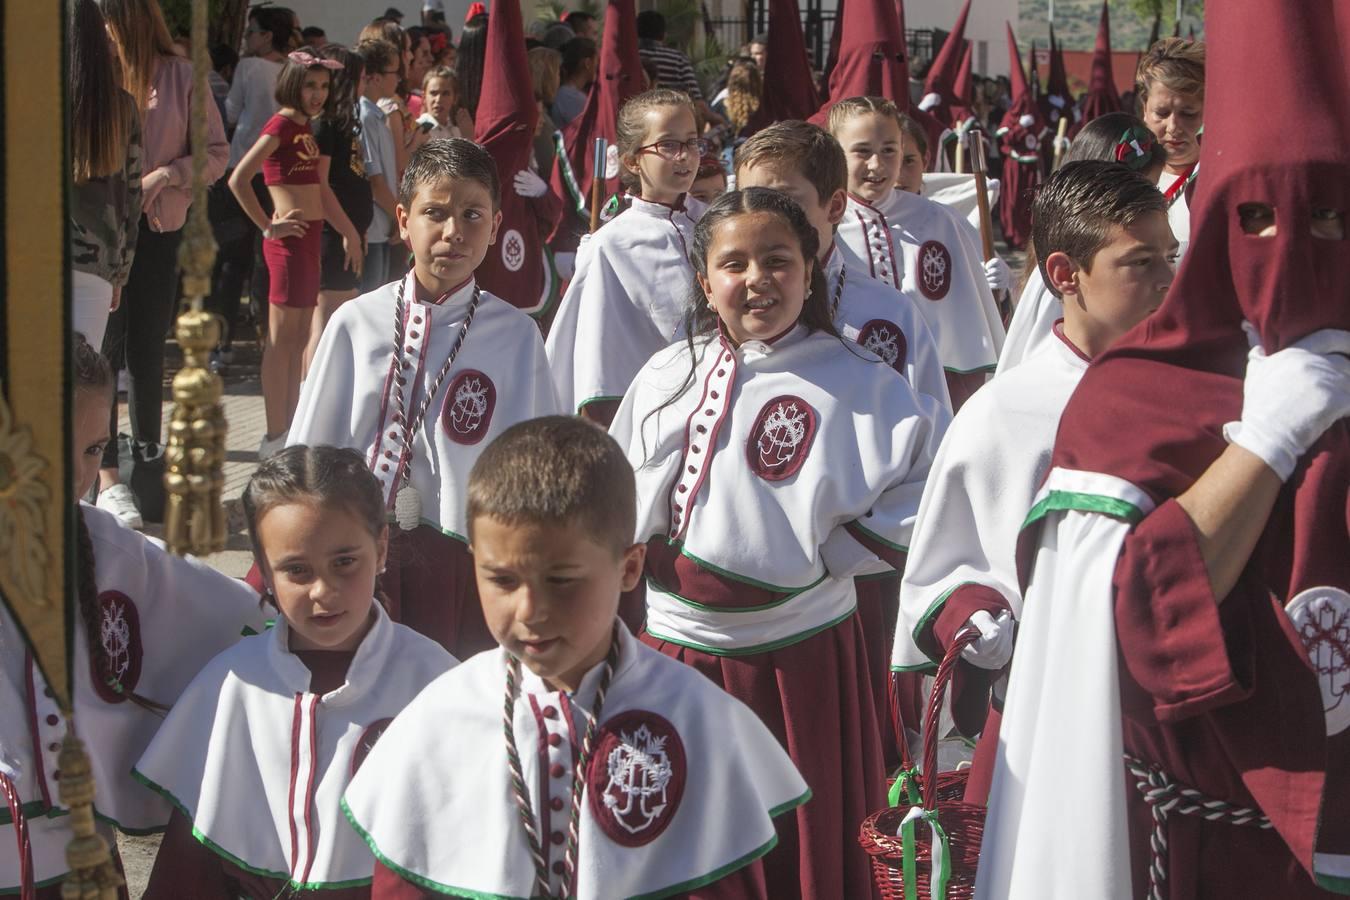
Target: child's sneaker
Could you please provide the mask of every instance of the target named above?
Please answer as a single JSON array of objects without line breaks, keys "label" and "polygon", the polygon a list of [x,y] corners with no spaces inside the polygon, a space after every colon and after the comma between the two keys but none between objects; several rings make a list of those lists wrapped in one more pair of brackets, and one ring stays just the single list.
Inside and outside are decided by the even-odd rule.
[{"label": "child's sneaker", "polygon": [[133,494],[127,485],[118,483],[98,493],[95,506],[112,514],[126,527],[136,530],[142,529],[144,523]]}]

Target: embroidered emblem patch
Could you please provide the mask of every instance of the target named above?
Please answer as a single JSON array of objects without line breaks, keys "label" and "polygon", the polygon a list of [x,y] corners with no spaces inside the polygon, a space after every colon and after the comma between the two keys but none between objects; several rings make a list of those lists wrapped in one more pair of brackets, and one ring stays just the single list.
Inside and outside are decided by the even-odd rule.
[{"label": "embroidered emblem patch", "polygon": [[489,428],[496,401],[496,388],[487,375],[477,370],[465,370],[454,378],[447,389],[442,414],[442,425],[447,435],[457,443],[469,445],[475,444],[482,440]]},{"label": "embroidered emblem patch", "polygon": [[592,816],[611,841],[626,847],[640,847],[653,841],[669,826],[681,801],[687,774],[686,756],[681,739],[672,725],[658,714],[642,710],[631,710],[613,717],[601,727],[587,771],[587,795]]},{"label": "embroidered emblem patch", "polygon": [[350,772],[354,776],[387,728],[392,723],[393,719],[388,717],[377,720],[366,727],[359,737],[353,751]]},{"label": "embroidered emblem patch", "polygon": [[802,399],[791,395],[783,395],[770,400],[761,410],[751,430],[747,444],[747,456],[751,469],[765,480],[774,481],[787,479],[798,471],[809,453],[817,426],[817,415],[813,408]]},{"label": "embroidered emblem patch", "polygon": [[514,229],[508,229],[502,238],[502,248],[501,252],[503,264],[508,271],[515,272],[521,269],[525,261],[525,242],[520,232]]},{"label": "embroidered emblem patch", "polygon": [[866,349],[874,353],[894,369],[903,374],[903,368],[907,359],[907,342],[902,330],[895,323],[880,319],[875,319],[868,322],[860,329],[856,342]]},{"label": "embroidered emblem patch", "polygon": [[1350,594],[1338,587],[1313,587],[1294,596],[1286,606],[1286,610],[1304,644],[1310,662],[1316,673],[1322,695],[1328,735],[1336,735],[1350,726]]},{"label": "embroidered emblem patch", "polygon": [[1033,151],[1038,148],[1039,142],[1037,138],[1034,134],[1028,133],[1026,136],[1025,142],[1026,148]]},{"label": "embroidered emblem patch", "polygon": [[927,241],[920,246],[918,257],[918,286],[922,294],[927,298],[935,301],[943,299],[947,294],[951,284],[952,268],[952,258],[946,247],[938,241]]},{"label": "embroidered emblem patch", "polygon": [[98,596],[99,637],[102,653],[91,657],[91,679],[96,692],[104,702],[111,704],[124,702],[137,686],[142,667],[143,651],[139,617],[135,604],[128,596],[120,592],[108,591]]}]

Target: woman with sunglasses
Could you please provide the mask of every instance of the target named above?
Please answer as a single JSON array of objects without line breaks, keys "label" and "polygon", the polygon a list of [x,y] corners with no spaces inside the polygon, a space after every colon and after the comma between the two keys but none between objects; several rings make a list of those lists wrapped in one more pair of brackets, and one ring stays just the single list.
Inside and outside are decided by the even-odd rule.
[{"label": "woman with sunglasses", "polygon": [[576,272],[562,301],[545,345],[563,409],[608,426],[634,376],[650,357],[676,340],[693,274],[688,258],[688,242],[706,206],[688,195],[708,145],[699,136],[693,105],[687,94],[658,88],[633,97],[622,107],[617,124],[617,154],[625,196],[611,199],[601,216],[609,220],[578,252]]}]

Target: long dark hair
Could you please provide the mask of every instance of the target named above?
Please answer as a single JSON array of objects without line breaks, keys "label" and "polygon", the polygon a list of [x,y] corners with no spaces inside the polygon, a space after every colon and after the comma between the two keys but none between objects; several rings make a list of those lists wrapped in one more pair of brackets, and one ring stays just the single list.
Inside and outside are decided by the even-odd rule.
[{"label": "long dark hair", "polygon": [[114,174],[124,166],[132,134],[132,116],[136,112],[133,98],[120,88],[113,48],[107,35],[104,17],[93,0],[73,0],[70,24],[69,89],[71,100],[71,152],[74,179],[77,184]]},{"label": "long dark hair", "polygon": [[486,50],[488,17],[484,14],[476,16],[467,22],[462,30],[456,58],[455,67],[459,82],[460,94],[460,105],[467,109],[471,117],[476,115],[481,89]]},{"label": "long dark hair", "polygon": [[345,46],[330,43],[320,49],[317,54],[322,58],[339,62],[344,66],[341,70],[332,73],[328,100],[320,119],[330,122],[342,130],[355,132],[358,127],[356,114],[358,89],[365,67],[361,56]]},{"label": "long dark hair", "polygon": [[[796,235],[805,264],[812,267],[810,284],[798,321],[810,332],[823,332],[839,339],[823,269],[816,261],[820,238],[799,205],[786,195],[776,190],[754,187],[722,194],[708,208],[696,226],[689,250],[689,260],[698,277],[708,277],[708,255],[719,227],[728,220],[741,215],[762,213],[778,216]],[[716,330],[720,320],[696,277],[691,283],[684,326],[690,369],[680,387],[664,402],[643,417],[643,423],[678,400],[694,385],[697,368],[709,345],[698,348],[698,339]]]}]

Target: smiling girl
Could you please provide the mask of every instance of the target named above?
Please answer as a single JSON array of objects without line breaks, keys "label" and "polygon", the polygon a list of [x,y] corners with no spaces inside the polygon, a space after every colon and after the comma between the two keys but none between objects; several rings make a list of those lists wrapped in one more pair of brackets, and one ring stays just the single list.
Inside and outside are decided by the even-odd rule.
[{"label": "smiling girl", "polygon": [[645,643],[699,670],[755,710],[788,751],[813,790],[813,800],[780,826],[781,847],[764,859],[770,897],[871,897],[867,863],[856,841],[857,824],[885,792],[882,752],[853,577],[901,570],[920,494],[942,432],[903,377],[877,357],[840,338],[833,326],[829,294],[816,260],[818,235],[798,205],[776,190],[752,188],[722,195],[695,229],[690,256],[696,271],[685,341],[656,354],[637,375],[610,428],[636,470],[639,514],[636,539],[647,543]]},{"label": "smiling girl", "polygon": [[279,619],[272,631],[246,639],[214,659],[188,688],[135,769],[136,777],[171,800],[176,808],[152,874],[145,898],[272,898],[289,891],[324,890],[344,899],[366,897],[375,859],[357,834],[347,825],[337,805],[342,792],[388,724],[419,691],[457,661],[435,643],[390,620],[376,598],[376,579],[385,566],[388,538],[381,488],[358,453],[329,447],[289,447],[259,467],[242,497],[250,538]]},{"label": "smiling girl", "polygon": [[688,196],[707,146],[699,135],[692,104],[686,95],[664,88],[641,93],[624,104],[617,125],[617,148],[628,207],[599,230],[578,255],[576,271],[563,298],[548,337],[547,352],[563,409],[607,425],[637,371],[650,356],[676,339],[693,273],[688,261],[688,247],[696,223],[706,206]]},{"label": "smiling girl", "polygon": [[[259,138],[230,175],[229,185],[244,211],[263,233],[263,252],[269,275],[269,320],[261,367],[261,376],[267,427],[258,455],[264,458],[281,448],[297,404],[305,351],[320,287],[324,220],[341,236],[347,268],[359,273],[363,257],[362,240],[321,172],[321,156],[310,122],[326,109],[333,72],[343,70],[342,63],[297,51],[290,54],[277,78],[275,97],[281,108],[264,126]],[[260,167],[275,209],[270,220],[249,185]]]}]

